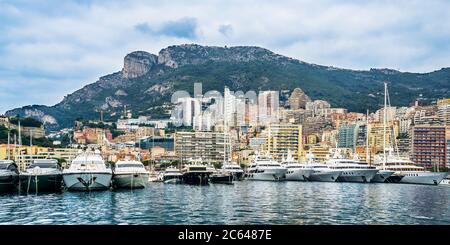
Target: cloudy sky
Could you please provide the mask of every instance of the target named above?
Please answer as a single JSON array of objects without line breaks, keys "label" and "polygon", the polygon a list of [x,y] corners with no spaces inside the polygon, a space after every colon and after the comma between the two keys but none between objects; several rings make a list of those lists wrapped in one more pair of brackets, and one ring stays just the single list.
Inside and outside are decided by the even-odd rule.
[{"label": "cloudy sky", "polygon": [[98,77],[121,69],[124,56],[131,51],[142,50],[156,53],[161,49],[173,44],[194,43],[205,45],[253,45],[265,47],[275,52],[308,62],[345,68],[362,69],[387,67],[404,71],[427,72],[450,66],[450,1],[444,0],[422,1],[406,1],[310,0],[263,1],[259,0],[196,1],[160,0],[149,1],[51,0],[46,1],[32,0],[0,0],[0,113],[12,108],[29,104],[41,104],[52,105],[58,102],[67,94],[91,82],[95,82]]}]

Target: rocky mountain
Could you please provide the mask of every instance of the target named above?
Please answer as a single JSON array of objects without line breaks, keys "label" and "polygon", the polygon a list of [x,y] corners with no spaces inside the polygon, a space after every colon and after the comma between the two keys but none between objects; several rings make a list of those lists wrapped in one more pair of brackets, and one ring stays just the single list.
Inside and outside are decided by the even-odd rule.
[{"label": "rocky mountain", "polygon": [[427,102],[450,95],[450,67],[428,73],[412,73],[386,69],[372,69],[368,71],[359,71],[312,64],[277,54],[263,48],[246,46],[234,47],[213,47],[188,44],[166,47],[156,55],[141,51],[133,52],[125,56],[123,70],[102,77],[94,83],[90,84],[67,96],[59,103],[53,106],[34,105],[10,110],[5,114],[12,116],[33,117],[45,123],[47,128],[51,130],[71,126],[76,118],[93,119],[99,118],[100,111],[103,111],[105,119],[118,119],[125,105],[136,115],[150,115],[155,118],[169,116],[165,114],[172,92],[179,90],[186,90],[192,94],[194,82],[202,82],[204,92],[211,90],[223,91],[224,85],[235,91],[262,90],[292,90],[298,87],[312,99],[323,99],[329,101],[334,107],[344,107],[350,110],[363,112],[367,109],[374,110],[379,108],[382,103],[383,82],[388,80],[392,104],[400,106],[407,105],[417,99]]}]

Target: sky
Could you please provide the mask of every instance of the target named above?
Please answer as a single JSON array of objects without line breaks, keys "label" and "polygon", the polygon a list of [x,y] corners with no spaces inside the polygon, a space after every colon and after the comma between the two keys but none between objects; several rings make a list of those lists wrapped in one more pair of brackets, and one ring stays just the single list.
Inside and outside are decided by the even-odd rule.
[{"label": "sky", "polygon": [[450,66],[450,0],[418,0],[377,1],[341,0],[287,0],[283,1],[247,0],[170,1],[156,0],[149,1],[113,0],[106,1],[96,0],[44,0],[0,0],[0,114],[10,109],[32,104],[52,105],[62,100],[64,96],[96,80],[101,76],[118,71],[123,67],[123,57],[132,51],[143,50],[157,54],[162,49],[170,45],[193,43],[204,45],[223,46],[251,45],[264,47],[277,53],[312,63],[354,69],[389,68],[414,72],[428,72]]}]

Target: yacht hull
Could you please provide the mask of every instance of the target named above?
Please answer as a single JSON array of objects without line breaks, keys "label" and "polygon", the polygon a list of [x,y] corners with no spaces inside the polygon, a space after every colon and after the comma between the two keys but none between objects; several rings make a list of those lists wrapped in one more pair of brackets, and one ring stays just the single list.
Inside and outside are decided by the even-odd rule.
[{"label": "yacht hull", "polygon": [[210,178],[210,182],[212,183],[221,184],[233,184],[233,176],[231,175],[212,175]]},{"label": "yacht hull", "polygon": [[182,183],[186,184],[197,185],[208,185],[209,183],[209,175],[208,173],[204,173],[186,172],[188,173],[184,173],[182,177]]},{"label": "yacht hull", "polygon": [[145,173],[129,173],[125,174],[115,174],[112,179],[112,182],[113,188],[117,189],[124,188],[145,188],[147,185],[149,177],[149,174]]},{"label": "yacht hull", "polygon": [[375,175],[379,170],[375,169],[368,170],[364,169],[366,170],[347,170],[343,171],[341,175],[339,176],[337,181],[340,182],[351,182],[366,183],[371,181]]},{"label": "yacht hull", "polygon": [[389,183],[399,183],[404,176],[405,175],[395,174],[394,172],[394,174],[387,178],[388,179],[384,182]]},{"label": "yacht hull", "polygon": [[35,174],[37,175],[29,174],[20,174],[20,185],[21,191],[28,193],[52,192],[57,192],[61,191],[62,185],[62,174]]},{"label": "yacht hull", "polygon": [[376,175],[372,178],[371,182],[376,183],[386,183],[390,176],[392,176],[394,173],[394,171],[382,170],[379,171],[379,172],[375,174]]},{"label": "yacht hull", "polygon": [[448,177],[448,173],[444,173],[424,172],[419,172],[421,173],[405,174],[405,175],[400,181],[400,183],[416,184],[429,185],[438,185],[447,175]]},{"label": "yacht hull", "polygon": [[450,187],[450,179],[446,178],[447,179],[443,179],[440,183],[439,185],[443,186]]},{"label": "yacht hull", "polygon": [[163,179],[163,182],[166,184],[178,184],[182,183],[182,177],[180,176],[173,176],[167,177],[166,175]]},{"label": "yacht hull", "polygon": [[295,169],[293,170],[288,170],[286,174],[286,180],[293,181],[308,181],[308,180],[310,176],[314,171],[315,170],[307,169]]},{"label": "yacht hull", "polygon": [[275,170],[264,170],[264,172],[254,173],[248,173],[247,175],[247,179],[250,180],[272,181],[280,181],[285,180],[286,176],[286,169],[277,169]]},{"label": "yacht hull", "polygon": [[8,174],[6,175],[0,175],[0,193],[6,193],[16,191],[17,189],[16,184],[17,186],[18,180],[19,178],[17,174],[13,175],[14,174]]},{"label": "yacht hull", "polygon": [[315,171],[308,177],[309,181],[324,182],[336,182],[341,172],[342,171]]},{"label": "yacht hull", "polygon": [[105,190],[109,189],[111,183],[112,175],[111,173],[90,173],[63,173],[63,180],[65,185],[69,191],[90,191]]},{"label": "yacht hull", "polygon": [[243,172],[230,172],[228,173],[232,174],[233,178],[233,181],[239,181],[243,180],[244,174]]}]

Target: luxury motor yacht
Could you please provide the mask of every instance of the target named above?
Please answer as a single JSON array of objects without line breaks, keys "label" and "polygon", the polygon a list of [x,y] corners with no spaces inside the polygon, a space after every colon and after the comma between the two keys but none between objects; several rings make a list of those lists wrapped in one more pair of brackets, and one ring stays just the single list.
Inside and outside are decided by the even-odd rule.
[{"label": "luxury motor yacht", "polygon": [[213,171],[210,166],[209,168],[207,165],[203,164],[201,159],[197,159],[195,160],[191,160],[189,164],[185,165],[183,169],[181,171],[183,175],[182,178],[182,183],[186,184],[201,185],[205,185],[209,184],[209,177],[213,172]]},{"label": "luxury motor yacht", "polygon": [[182,182],[182,178],[183,174],[181,172],[178,168],[171,167],[167,167],[169,168],[166,168],[162,175],[162,181],[167,184],[178,184]]},{"label": "luxury motor yacht", "polygon": [[450,187],[450,177],[448,176],[442,180],[439,185]]},{"label": "luxury motor yacht", "polygon": [[220,171],[216,171],[216,172],[211,174],[210,177],[210,181],[211,183],[222,184],[233,184],[233,174],[229,172]]},{"label": "luxury motor yacht", "polygon": [[222,166],[222,171],[226,173],[230,173],[233,177],[233,180],[236,181],[242,180],[244,176],[244,170],[236,163],[227,163]]},{"label": "luxury motor yacht", "polygon": [[287,169],[286,174],[286,180],[299,181],[306,181],[308,180],[310,176],[314,171],[312,168],[306,168],[305,165],[298,163],[292,155],[290,151],[291,150],[288,150],[287,157],[283,159],[281,165]]},{"label": "luxury motor yacht", "polygon": [[450,174],[446,172],[436,172],[426,171],[424,167],[417,166],[410,160],[397,157],[390,155],[387,159],[385,169],[388,170],[394,171],[394,174],[388,178],[387,182],[402,183],[418,184],[431,185],[437,185],[445,178]]},{"label": "luxury motor yacht", "polygon": [[331,169],[328,165],[321,163],[319,163],[315,158],[311,151],[306,155],[307,160],[308,160],[306,164],[302,164],[304,168],[313,170],[308,179],[309,181],[326,182],[336,182],[338,178],[342,172],[342,170],[335,169]]},{"label": "luxury motor yacht", "polygon": [[258,180],[277,181],[284,180],[286,176],[287,169],[280,164],[276,161],[269,155],[261,155],[257,154],[254,160],[250,166],[247,171],[246,176],[248,180]]},{"label": "luxury motor yacht", "polygon": [[11,160],[0,160],[0,193],[2,193],[9,192],[17,190],[16,187],[17,184],[19,179],[19,173],[17,165]]},{"label": "luxury motor yacht", "polygon": [[332,169],[336,169],[342,171],[337,180],[337,181],[342,182],[361,182],[363,183],[370,182],[375,175],[379,171],[375,166],[370,166],[366,163],[358,160],[355,153],[355,159],[352,160],[343,158],[337,151],[327,162],[327,165]]},{"label": "luxury motor yacht", "polygon": [[62,183],[62,170],[57,160],[53,159],[36,159],[27,167],[25,171],[20,173],[20,182],[21,190],[27,193],[50,192],[56,192],[61,191]]},{"label": "luxury motor yacht", "polygon": [[145,168],[143,164],[139,161],[131,160],[121,160],[116,163],[113,172],[112,182],[113,188],[119,189],[120,188],[132,188],[130,189],[139,188],[145,188],[147,185],[149,177],[149,172]]},{"label": "luxury motor yacht", "polygon": [[71,163],[70,168],[63,170],[63,180],[66,187],[69,191],[85,191],[104,190],[109,189],[111,183],[112,173],[111,169],[107,168],[105,162],[102,158],[99,151],[97,150],[94,152],[83,152],[78,155]]}]

